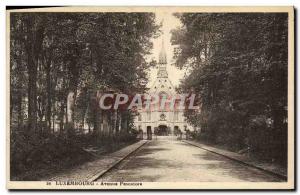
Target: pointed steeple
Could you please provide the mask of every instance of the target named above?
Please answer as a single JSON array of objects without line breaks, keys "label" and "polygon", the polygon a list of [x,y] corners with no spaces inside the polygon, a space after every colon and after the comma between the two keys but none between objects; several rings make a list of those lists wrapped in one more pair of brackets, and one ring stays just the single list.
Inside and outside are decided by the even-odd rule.
[{"label": "pointed steeple", "polygon": [[159,54],[159,64],[167,64],[167,60],[166,53],[164,46],[164,40],[162,37],[162,46],[161,50]]},{"label": "pointed steeple", "polygon": [[157,75],[158,78],[167,78],[168,76],[167,69],[166,71],[167,59],[166,52],[164,46],[164,37],[162,37],[162,45],[161,50],[159,54],[159,60],[158,64],[159,64],[158,68],[159,68]]}]

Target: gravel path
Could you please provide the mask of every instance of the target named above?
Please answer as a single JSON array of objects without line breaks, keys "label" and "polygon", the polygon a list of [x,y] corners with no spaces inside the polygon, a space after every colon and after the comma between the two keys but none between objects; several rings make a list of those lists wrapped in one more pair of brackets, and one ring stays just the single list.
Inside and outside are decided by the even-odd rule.
[{"label": "gravel path", "polygon": [[145,182],[243,182],[247,181],[256,182],[280,182],[282,180],[267,173],[241,164],[214,153],[195,147],[182,141],[163,139],[157,139],[147,143],[111,170],[101,177],[98,181],[124,181],[128,182],[132,181]]}]

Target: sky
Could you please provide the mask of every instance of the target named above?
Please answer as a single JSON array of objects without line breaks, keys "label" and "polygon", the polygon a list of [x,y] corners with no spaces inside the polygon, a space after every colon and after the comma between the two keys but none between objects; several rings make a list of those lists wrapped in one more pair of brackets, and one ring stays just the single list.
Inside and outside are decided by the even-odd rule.
[{"label": "sky", "polygon": [[[181,26],[180,20],[175,17],[172,12],[156,12],[156,23],[159,24],[163,21],[163,25],[161,29],[163,33],[163,35],[155,39],[153,39],[153,47],[152,54],[150,57],[150,59],[154,58],[157,62],[158,60],[158,56],[161,49],[162,41],[162,37],[164,40],[164,46],[166,51],[167,57],[167,69],[169,78],[174,86],[176,87],[180,83],[180,79],[182,79],[184,75],[184,71],[179,69],[172,65],[174,63],[173,56],[173,52],[174,46],[172,46],[170,41],[171,39],[171,30]],[[149,82],[147,86],[147,87],[151,87],[152,83],[155,81],[157,73],[157,69],[155,68],[151,68],[149,72]]]}]

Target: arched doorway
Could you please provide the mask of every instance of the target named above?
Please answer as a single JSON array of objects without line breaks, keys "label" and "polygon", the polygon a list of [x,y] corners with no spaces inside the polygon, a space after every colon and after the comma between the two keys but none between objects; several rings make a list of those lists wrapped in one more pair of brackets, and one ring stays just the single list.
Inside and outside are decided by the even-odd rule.
[{"label": "arched doorway", "polygon": [[152,133],[151,126],[147,126],[147,138],[148,140],[152,140]]},{"label": "arched doorway", "polygon": [[178,126],[174,126],[174,134],[176,137],[179,133],[180,135],[180,130]]},{"label": "arched doorway", "polygon": [[167,136],[169,134],[168,129],[169,128],[165,125],[159,125],[157,129],[157,135],[160,136]]}]

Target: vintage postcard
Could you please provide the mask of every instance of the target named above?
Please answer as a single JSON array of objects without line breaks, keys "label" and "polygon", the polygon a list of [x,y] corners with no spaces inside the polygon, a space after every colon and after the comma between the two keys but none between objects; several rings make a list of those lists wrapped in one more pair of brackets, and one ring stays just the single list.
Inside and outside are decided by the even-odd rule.
[{"label": "vintage postcard", "polygon": [[295,186],[294,87],[294,7],[89,7],[7,8],[7,123],[7,189],[128,189],[132,190],[171,189],[246,189],[293,190]]}]

